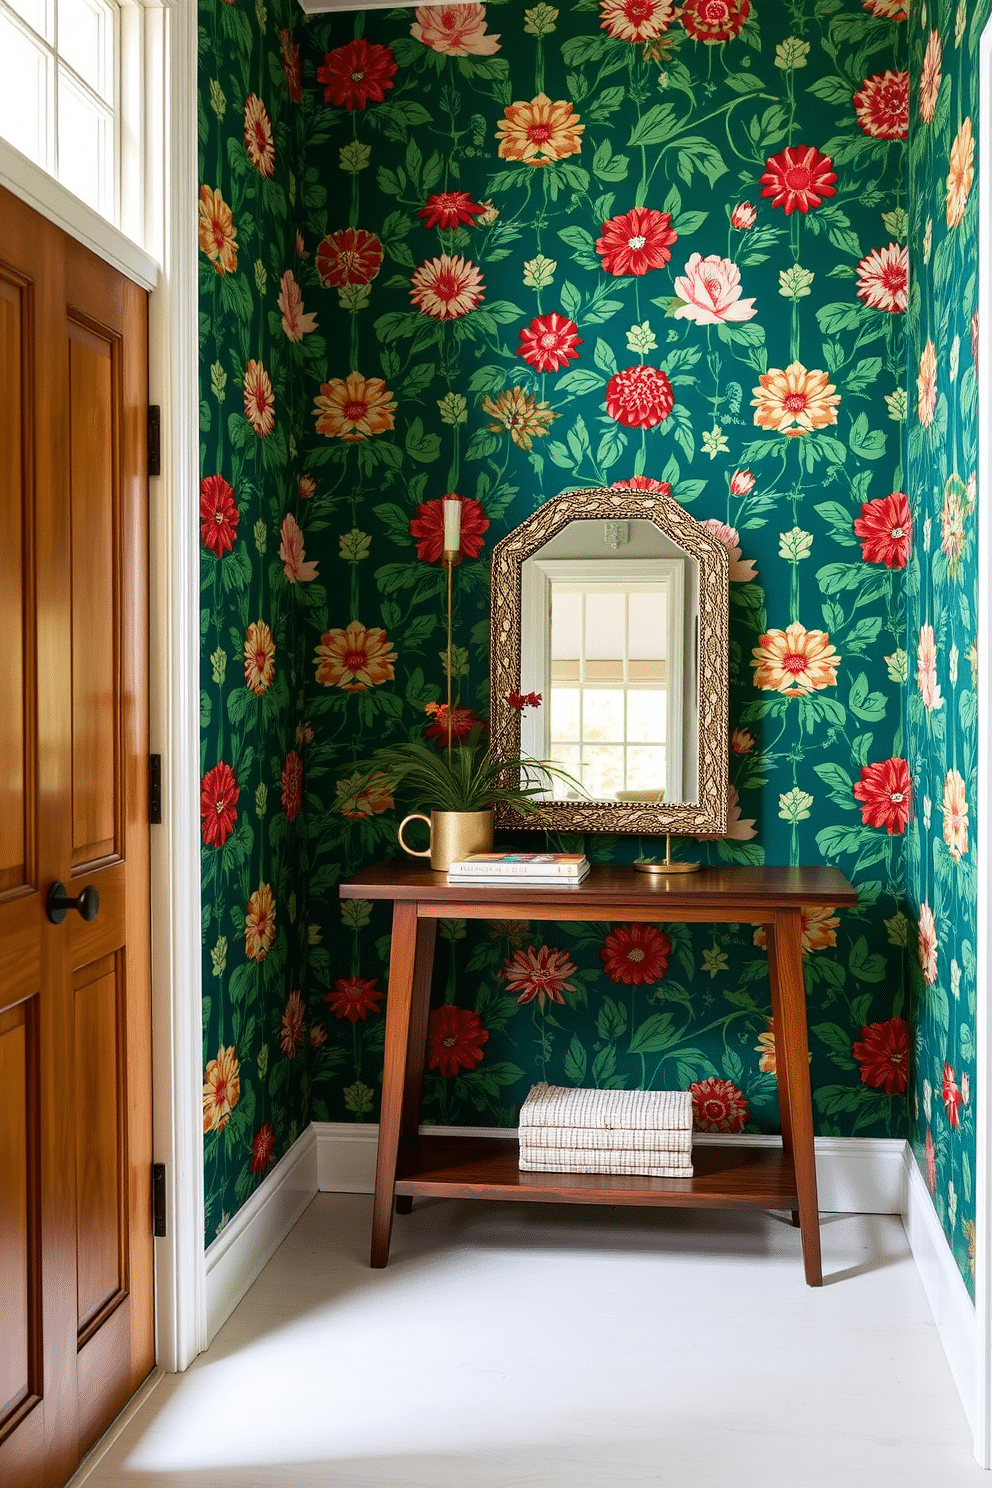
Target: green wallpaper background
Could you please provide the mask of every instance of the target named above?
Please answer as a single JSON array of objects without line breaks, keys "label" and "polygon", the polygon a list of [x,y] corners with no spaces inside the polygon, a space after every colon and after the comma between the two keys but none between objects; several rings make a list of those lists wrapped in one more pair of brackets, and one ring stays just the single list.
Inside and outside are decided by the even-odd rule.
[{"label": "green wallpaper background", "polygon": [[[308,1121],[376,1119],[390,927],[381,909],[337,900],[339,879],[396,851],[395,826],[410,802],[356,789],[354,762],[385,741],[420,737],[445,690],[438,515],[446,492],[463,497],[463,562],[456,571],[456,689],[462,709],[488,714],[488,561],[493,543],[545,499],[574,485],[663,480],[698,519],[714,522],[731,551],[732,815],[727,839],[679,849],[717,862],[837,863],[859,888],[858,910],[808,917],[805,934],[816,1126],[822,1134],[904,1135],[912,1051],[908,996],[922,899],[917,798],[970,728],[911,703],[918,629],[907,631],[906,600],[920,607],[921,497],[903,458],[917,403],[903,336],[908,248],[919,257],[918,203],[906,193],[907,154],[920,150],[905,16],[897,0],[689,1],[676,20],[669,0],[459,6],[326,17],[220,0],[202,6],[202,178],[231,208],[239,255],[231,266],[224,217],[202,238],[203,474],[230,482],[240,516],[231,548],[212,486],[204,539],[204,772],[230,764],[240,793],[233,806],[226,776],[204,789],[205,1127],[209,1240]],[[510,1126],[531,1082],[693,1087],[699,1126],[723,1131],[779,1129],[766,960],[748,927],[479,925],[443,923],[428,1051],[427,1120]],[[957,1175],[971,1136],[964,1120],[946,1157],[961,1238],[972,1199]],[[244,405],[248,363],[263,363],[276,399],[271,430],[256,400]],[[918,1066],[942,1058],[946,1040],[924,997]],[[588,837],[592,858],[625,862],[654,842]],[[245,633],[260,618],[273,630],[274,675],[255,631],[246,672]],[[945,587],[973,595],[974,574],[960,565]],[[913,298],[914,324],[926,325],[928,289]],[[253,93],[273,124],[273,158],[259,114]],[[953,864],[966,908],[968,865]]]},{"label": "green wallpaper background", "polygon": [[974,825],[967,810],[976,800],[977,703],[974,671],[979,641],[977,607],[976,482],[979,331],[977,323],[978,207],[977,168],[978,39],[990,11],[987,3],[965,5],[946,2],[915,11],[911,50],[914,85],[909,148],[912,290],[907,325],[910,403],[908,455],[914,524],[914,551],[906,573],[911,664],[907,738],[917,809],[906,839],[910,911],[918,921],[919,955],[911,963],[917,1058],[911,1096],[910,1138],[953,1252],[970,1288],[974,1282],[975,927],[977,918]]}]

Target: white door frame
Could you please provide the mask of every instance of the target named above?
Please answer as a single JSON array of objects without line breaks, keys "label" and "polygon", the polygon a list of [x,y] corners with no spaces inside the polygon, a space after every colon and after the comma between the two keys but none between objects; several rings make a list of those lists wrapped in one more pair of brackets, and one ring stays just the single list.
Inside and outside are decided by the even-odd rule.
[{"label": "white door frame", "polygon": [[974,1454],[982,1468],[992,1468],[992,1089],[992,848],[992,791],[986,788],[992,777],[992,651],[987,628],[992,612],[992,387],[988,373],[992,356],[992,274],[981,270],[992,262],[992,20],[985,27],[979,50],[980,84],[978,157],[981,164],[979,180],[979,266],[978,309],[982,376],[978,376],[978,616],[978,798],[975,804],[977,843],[977,927],[976,1092],[975,1103],[976,1152],[975,1177],[976,1208],[975,1287],[976,1315],[976,1397],[974,1415]]},{"label": "white door frame", "polygon": [[[201,967],[199,788],[198,268],[197,147],[197,18],[195,0],[143,0],[144,181],[144,248],[136,245],[17,152],[0,140],[0,184],[149,291],[149,401],[162,409],[162,475],[149,481],[150,750],[163,756],[163,825],[151,828],[153,1159],[166,1165],[167,1235],[155,1242],[156,1358],[162,1370],[184,1370],[207,1344],[203,1211]],[[132,221],[143,215],[130,204]]]}]

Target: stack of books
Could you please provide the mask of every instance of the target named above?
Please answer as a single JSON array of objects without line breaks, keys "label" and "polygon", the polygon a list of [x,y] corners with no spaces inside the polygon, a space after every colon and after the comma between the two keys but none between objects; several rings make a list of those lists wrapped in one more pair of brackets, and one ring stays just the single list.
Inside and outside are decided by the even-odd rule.
[{"label": "stack of books", "polygon": [[524,1171],[595,1173],[673,1178],[692,1177],[692,1104],[690,1092],[571,1089],[540,1083],[531,1089],[521,1109],[519,1119],[519,1168]]},{"label": "stack of books", "polygon": [[564,886],[581,883],[590,871],[590,864],[584,854],[524,852],[507,852],[474,853],[451,863],[448,873],[448,883],[471,884],[513,883],[515,887],[532,884]]}]

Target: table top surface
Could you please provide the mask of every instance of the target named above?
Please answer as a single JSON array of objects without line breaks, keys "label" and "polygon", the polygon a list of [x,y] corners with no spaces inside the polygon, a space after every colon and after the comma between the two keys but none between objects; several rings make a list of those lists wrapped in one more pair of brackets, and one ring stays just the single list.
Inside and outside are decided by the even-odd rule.
[{"label": "table top surface", "polygon": [[858,893],[838,869],[831,867],[765,867],[731,866],[705,867],[695,874],[653,875],[618,865],[594,865],[582,884],[529,885],[517,878],[470,885],[448,883],[447,875],[399,859],[367,867],[339,886],[342,899],[396,900],[426,903],[489,904],[503,900],[550,906],[579,903],[591,906],[607,904],[658,905],[659,918],[676,918],[679,907],[755,904],[765,908],[793,908],[803,905],[854,906]]}]

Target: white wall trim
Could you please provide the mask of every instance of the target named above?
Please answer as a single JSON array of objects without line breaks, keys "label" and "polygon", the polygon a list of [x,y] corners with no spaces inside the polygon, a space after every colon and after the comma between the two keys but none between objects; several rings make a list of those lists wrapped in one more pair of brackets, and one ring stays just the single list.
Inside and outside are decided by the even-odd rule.
[{"label": "white wall trim", "polygon": [[66,1484],[64,1488],[80,1488],[91,1476],[134,1418],[143,1408],[151,1395],[164,1378],[164,1372],[156,1367],[103,1435],[94,1445]]},{"label": "white wall trim", "polygon": [[45,171],[5,141],[0,141],[0,184],[30,207],[127,277],[149,291],[155,287],[158,276],[158,265],[153,257]]},{"label": "white wall trim", "polygon": [[197,21],[195,0],[178,0],[170,7],[145,11],[147,95],[150,105],[147,127],[148,170],[147,227],[163,268],[159,284],[149,301],[150,401],[162,408],[162,477],[150,482],[150,748],[163,759],[163,825],[151,829],[154,1159],[166,1164],[168,1235],[156,1241],[156,1342],[159,1367],[171,1372],[185,1369],[207,1343],[203,1231],[202,1022],[199,835],[199,605],[198,448]]},{"label": "white wall trim", "polygon": [[[817,1138],[815,1143],[820,1208],[825,1212],[903,1213],[905,1190],[904,1140],[898,1139],[842,1138]],[[317,1153],[317,1176],[319,1192],[371,1193],[373,1188],[378,1126],[341,1123],[313,1123]],[[422,1126],[425,1135],[453,1135],[496,1138],[516,1138],[516,1129]],[[780,1138],[744,1134],[735,1140],[746,1146],[777,1146]],[[700,1145],[727,1140],[698,1132],[693,1140]]]},{"label": "white wall trim", "polygon": [[310,1126],[270,1171],[256,1190],[205,1251],[208,1339],[214,1338],[318,1192],[317,1175],[317,1145],[314,1131]]},{"label": "white wall trim", "polygon": [[905,1147],[906,1191],[905,1228],[934,1321],[969,1422],[974,1430],[976,1422],[978,1371],[978,1334],[975,1309],[936,1213],[931,1196],[908,1143]]}]

